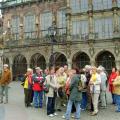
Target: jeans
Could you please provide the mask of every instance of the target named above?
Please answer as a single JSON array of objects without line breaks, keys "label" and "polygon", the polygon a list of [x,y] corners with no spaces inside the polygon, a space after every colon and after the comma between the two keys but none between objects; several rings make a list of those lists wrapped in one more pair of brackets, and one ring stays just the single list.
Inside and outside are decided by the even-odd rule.
[{"label": "jeans", "polygon": [[119,111],[120,113],[120,95],[115,95],[116,99],[117,111]]},{"label": "jeans", "polygon": [[55,111],[55,97],[48,97],[47,104],[47,115],[53,114]]},{"label": "jeans", "polygon": [[0,101],[3,102],[3,101],[4,91],[5,93],[5,98],[7,103],[8,101],[8,85],[1,85],[0,88]]},{"label": "jeans", "polygon": [[81,107],[82,109],[86,109],[87,105],[87,92],[82,92],[82,96]]},{"label": "jeans", "polygon": [[112,96],[113,104],[116,104],[116,101],[115,94],[112,93]]},{"label": "jeans", "polygon": [[76,110],[75,115],[75,119],[79,120],[80,118],[81,109],[80,106],[80,102],[74,101],[69,100],[67,105],[67,109],[65,115],[66,120],[70,120],[71,111],[73,103],[74,103]]},{"label": "jeans", "polygon": [[38,108],[38,107],[42,108],[43,100],[43,91],[34,91],[34,107]]}]

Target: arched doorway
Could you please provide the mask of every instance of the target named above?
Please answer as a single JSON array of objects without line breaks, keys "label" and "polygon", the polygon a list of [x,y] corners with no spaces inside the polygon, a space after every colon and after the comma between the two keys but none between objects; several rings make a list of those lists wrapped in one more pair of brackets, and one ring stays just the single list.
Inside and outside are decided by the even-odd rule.
[{"label": "arched doorway", "polygon": [[105,67],[106,70],[109,74],[111,71],[112,67],[113,67],[117,66],[115,64],[115,58],[113,54],[108,51],[104,51],[104,52],[99,53],[97,57],[96,58],[96,62],[97,66],[102,65],[104,67]]},{"label": "arched doorway", "polygon": [[13,70],[12,68],[13,75],[13,79],[16,79],[16,77],[20,76],[26,73],[27,67],[27,61],[24,55],[18,54],[20,55],[15,56],[13,63]]},{"label": "arched doorway", "polygon": [[77,67],[81,69],[85,67],[85,65],[89,65],[90,64],[90,60],[89,56],[85,53],[83,52],[79,52],[77,53],[73,56],[72,63],[72,67]]},{"label": "arched doorway", "polygon": [[51,67],[53,65],[58,66],[63,66],[67,64],[67,59],[65,55],[59,52],[54,53],[53,55],[51,55],[49,63]]},{"label": "arched doorway", "polygon": [[34,69],[34,68],[38,66],[39,67],[44,70],[46,67],[46,61],[44,57],[44,56],[39,53],[34,54],[31,58],[30,63],[30,67]]}]

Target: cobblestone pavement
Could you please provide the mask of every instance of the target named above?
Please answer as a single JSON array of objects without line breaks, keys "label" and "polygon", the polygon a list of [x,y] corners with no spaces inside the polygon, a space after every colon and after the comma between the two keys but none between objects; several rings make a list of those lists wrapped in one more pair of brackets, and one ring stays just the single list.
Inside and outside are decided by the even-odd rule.
[{"label": "cobblestone pavement", "polygon": [[[27,108],[24,107],[24,95],[22,85],[21,87],[20,82],[14,82],[10,84],[9,95],[9,103],[5,105],[6,104],[0,104],[0,120],[62,120],[62,115],[63,115],[65,111],[65,107],[63,111],[64,112],[58,113],[58,116],[51,118],[49,118],[46,114],[45,106],[43,109]],[[86,112],[81,112],[81,120],[120,120],[120,113],[115,113],[115,106],[111,105],[110,104],[111,101],[109,93],[107,94],[108,104],[109,102],[107,109],[101,109],[98,115],[93,117],[89,115],[89,112],[85,111]],[[72,117],[71,120],[73,120]]]}]

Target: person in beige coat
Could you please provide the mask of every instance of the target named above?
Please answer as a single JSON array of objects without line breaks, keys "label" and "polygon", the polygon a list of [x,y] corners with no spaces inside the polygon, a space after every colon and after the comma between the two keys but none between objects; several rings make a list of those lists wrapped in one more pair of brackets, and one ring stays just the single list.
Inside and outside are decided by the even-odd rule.
[{"label": "person in beige coat", "polygon": [[49,73],[51,73],[47,76],[46,77],[46,82],[49,86],[49,91],[46,95],[48,99],[47,102],[47,115],[50,117],[54,117],[52,116],[57,115],[55,112],[55,100],[57,93],[58,86],[55,74],[55,70],[54,67],[52,67],[49,69]]}]

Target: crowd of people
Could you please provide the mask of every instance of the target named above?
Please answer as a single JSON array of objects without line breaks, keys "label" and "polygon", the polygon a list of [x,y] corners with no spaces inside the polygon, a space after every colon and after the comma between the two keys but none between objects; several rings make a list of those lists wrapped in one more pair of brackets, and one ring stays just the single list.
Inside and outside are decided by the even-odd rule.
[{"label": "crowd of people", "polygon": [[[57,115],[57,111],[60,112],[64,109],[63,108],[62,106],[66,107],[66,113],[61,117],[67,120],[70,120],[71,112],[75,112],[75,117],[74,115],[75,120],[79,120],[80,118],[81,110],[84,111],[88,109],[90,109],[90,115],[94,116],[98,114],[99,110],[99,108],[105,109],[107,108],[107,104],[106,95],[107,86],[109,86],[109,91],[110,91],[112,95],[113,105],[114,103],[117,107],[117,108],[116,112],[120,112],[120,70],[116,70],[114,67],[110,75],[108,75],[103,66],[99,66],[98,68],[94,66],[87,65],[82,69],[74,68],[69,70],[67,65],[64,66],[62,67],[63,66],[52,67],[48,68],[43,71],[40,67],[36,67],[34,72],[32,68],[28,68],[23,80],[21,84],[24,88],[25,101],[25,107],[29,107],[33,106],[36,108],[41,108],[42,110],[44,103],[46,106],[46,114],[50,117],[56,116]],[[2,88],[2,92],[0,92],[1,98],[0,104],[1,103],[3,102],[3,91],[5,90],[5,86],[8,86],[9,82],[8,79],[10,79],[10,73],[8,69],[6,68],[9,67],[5,65],[4,68],[4,73],[2,79],[1,81],[0,79],[0,85]],[[6,103],[8,103],[8,95],[6,91]],[[3,80],[5,75],[6,76],[6,80]],[[7,70],[9,74],[6,72]]]}]

